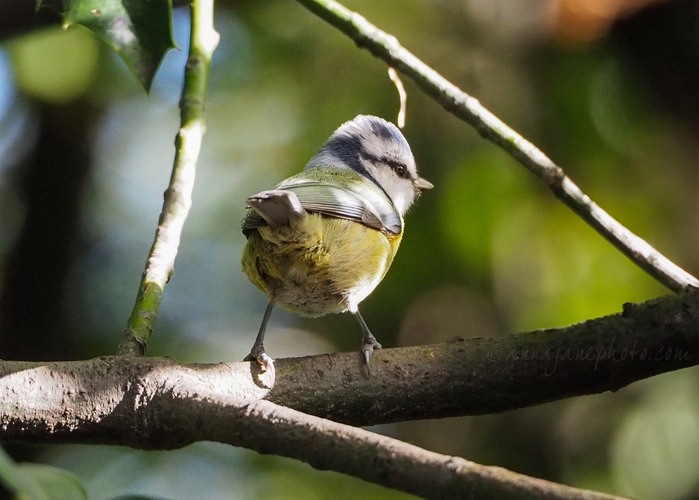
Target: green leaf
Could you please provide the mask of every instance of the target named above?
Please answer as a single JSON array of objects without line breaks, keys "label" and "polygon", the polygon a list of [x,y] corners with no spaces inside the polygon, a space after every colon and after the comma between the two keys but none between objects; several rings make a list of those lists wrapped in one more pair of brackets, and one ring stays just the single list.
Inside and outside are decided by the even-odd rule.
[{"label": "green leaf", "polygon": [[172,10],[170,0],[38,0],[38,7],[47,6],[56,10],[63,18],[64,27],[77,24],[86,27],[102,39],[118,53],[145,89],[149,91],[158,67],[167,51],[175,46],[172,30]]},{"label": "green leaf", "polygon": [[48,500],[48,497],[35,479],[23,471],[1,447],[0,449],[0,483],[8,490],[14,494],[14,498],[27,498],[41,500]]},{"label": "green leaf", "polygon": [[22,463],[17,467],[33,478],[45,492],[45,498],[52,500],[87,500],[87,494],[86,490],[77,477],[66,470],[60,468],[42,464],[28,463]]},{"label": "green leaf", "polygon": [[26,463],[16,464],[4,450],[0,447],[0,482],[13,494],[15,499],[48,500],[80,500],[87,499],[87,494],[85,488],[75,476],[66,470],[42,464]]}]

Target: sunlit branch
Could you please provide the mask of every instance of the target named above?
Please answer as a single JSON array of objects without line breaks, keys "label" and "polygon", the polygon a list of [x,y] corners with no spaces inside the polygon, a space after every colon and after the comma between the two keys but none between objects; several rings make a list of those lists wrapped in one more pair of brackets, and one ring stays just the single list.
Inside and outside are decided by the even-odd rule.
[{"label": "sunlit branch", "polygon": [[[150,370],[140,372],[141,377],[132,384],[120,384],[125,391],[120,395],[111,387],[100,385],[105,380],[87,380],[84,373],[66,371],[53,373],[63,381],[77,385],[92,385],[94,398],[73,397],[63,405],[57,426],[55,419],[47,418],[46,406],[32,404],[21,425],[27,429],[26,433],[16,432],[21,411],[0,406],[0,443],[21,442],[52,442],[124,445],[149,450],[178,448],[197,441],[209,440],[247,448],[258,452],[295,458],[322,470],[333,470],[388,487],[428,498],[611,500],[619,497],[571,487],[523,475],[498,467],[482,465],[457,457],[443,455],[365,430],[313,416],[263,400],[247,401],[226,393],[220,388],[226,377],[210,377],[209,384],[200,384],[195,393],[182,375],[167,369],[172,360]],[[33,369],[19,371],[8,376],[25,382],[32,377],[44,378],[50,374],[47,366],[38,365]],[[136,362],[135,358],[111,358],[115,363]],[[106,359],[102,361],[102,375],[111,362]]]},{"label": "sunlit branch", "polygon": [[365,48],[375,56],[414,80],[419,87],[448,111],[471,125],[483,136],[501,147],[519,161],[549,187],[554,194],[644,271],[675,292],[688,287],[699,288],[699,281],[665,257],[644,240],[631,232],[596,204],[550,159],[541,151],[482,106],[479,101],[462,91],[399,44],[397,39],[368,22],[365,18],[333,0],[298,0],[301,4],[348,36],[360,47]]},{"label": "sunlit branch", "polygon": [[[371,378],[367,378],[359,352],[337,353],[277,360],[277,382],[271,391],[257,382],[257,363],[241,362],[218,364],[185,365],[166,358],[105,357],[86,361],[42,363],[38,362],[0,361],[0,439],[30,437],[40,441],[36,431],[46,439],[59,421],[65,430],[80,422],[80,413],[99,410],[105,404],[128,401],[133,387],[148,386],[150,374],[157,373],[173,382],[182,396],[216,390],[222,395],[251,401],[261,398],[311,414],[354,425],[366,425],[429,418],[496,413],[582,395],[612,391],[651,376],[699,364],[699,297],[696,291],[658,298],[641,304],[626,304],[623,312],[566,327],[515,334],[498,338],[457,339],[440,344],[381,350],[376,353]],[[77,418],[76,422],[63,422],[62,418]],[[153,385],[155,393],[167,388]],[[29,430],[20,430],[23,421]]]},{"label": "sunlit branch", "polygon": [[482,466],[460,458],[444,456],[320,417],[360,425],[403,420],[498,412],[578,395],[618,389],[634,381],[663,372],[696,365],[699,361],[699,293],[692,291],[637,304],[626,304],[623,312],[568,327],[518,334],[496,339],[459,339],[442,344],[383,350],[375,354],[371,380],[366,377],[359,353],[342,353],[278,360],[278,381],[271,391],[256,382],[257,363],[246,362],[185,366],[171,359],[117,356],[70,362],[0,361],[0,443],[103,443],[149,449],[171,449],[206,439],[302,460],[320,469],[330,469],[428,498],[612,498],[604,494],[575,489],[527,477],[496,467]]},{"label": "sunlit branch", "polygon": [[183,92],[180,103],[181,125],[175,141],[176,150],[170,182],[164,194],[164,202],[152,247],[149,254],[138,292],[135,304],[118,350],[121,355],[145,355],[156,318],[163,291],[173,272],[183,226],[189,212],[197,164],[203,136],[205,132],[205,106],[211,57],[220,37],[213,27],[213,0],[191,0],[191,26],[189,56],[185,68]]}]

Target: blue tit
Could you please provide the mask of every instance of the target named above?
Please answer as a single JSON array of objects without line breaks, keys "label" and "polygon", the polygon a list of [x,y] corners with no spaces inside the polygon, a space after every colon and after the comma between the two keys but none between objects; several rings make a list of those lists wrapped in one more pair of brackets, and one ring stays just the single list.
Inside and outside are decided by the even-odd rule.
[{"label": "blue tit", "polygon": [[373,351],[381,348],[360,314],[358,306],[376,287],[389,269],[400,243],[404,229],[404,215],[423,190],[431,189],[434,185],[419,176],[409,144],[396,126],[378,117],[359,115],[336,130],[300,173],[280,182],[274,189],[257,193],[247,199],[248,210],[242,222],[242,230],[247,239],[242,256],[242,267],[249,280],[270,299],[258,334],[247,360],[256,360],[274,378],[273,360],[266,354],[263,343],[267,322],[275,305],[305,317],[316,317],[331,313],[351,312],[356,318],[363,332],[362,351],[368,368]]}]

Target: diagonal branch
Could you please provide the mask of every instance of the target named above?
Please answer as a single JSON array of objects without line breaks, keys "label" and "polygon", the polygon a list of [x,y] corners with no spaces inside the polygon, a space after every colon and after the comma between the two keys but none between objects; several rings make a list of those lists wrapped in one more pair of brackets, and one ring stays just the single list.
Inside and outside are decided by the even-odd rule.
[{"label": "diagonal branch", "polygon": [[[112,391],[104,386],[87,399],[91,404],[67,408],[60,423],[37,420],[18,424],[15,413],[3,405],[0,443],[29,441],[26,437],[43,434],[42,441],[114,444],[147,449],[173,449],[196,441],[210,440],[302,460],[319,469],[341,472],[378,484],[428,498],[484,498],[579,499],[598,500],[618,498],[610,495],[570,487],[518,474],[499,467],[479,465],[461,458],[442,455],[361,429],[312,416],[262,400],[250,401],[223,394],[217,386],[202,387],[193,395],[181,377],[175,377],[166,369],[153,369],[137,382],[129,385],[123,398],[117,399]],[[40,376],[44,367],[39,366],[28,373],[16,373],[17,378]],[[64,380],[80,378],[74,373],[64,372]],[[37,416],[42,410],[39,404],[32,409]],[[99,381],[81,380],[99,387]]]},{"label": "diagonal branch", "polygon": [[485,466],[457,457],[443,455],[361,429],[314,417],[264,401],[257,401],[247,406],[235,420],[235,425],[215,427],[219,439],[264,453],[270,452],[302,460],[321,470],[335,470],[375,483],[426,498],[545,499],[581,499],[597,500],[617,498],[611,495],[578,489],[518,474],[499,467]]},{"label": "diagonal branch", "polygon": [[370,23],[363,17],[333,0],[297,0],[309,10],[348,36],[360,47],[365,48],[375,56],[414,80],[419,87],[449,112],[474,127],[483,137],[492,141],[514,157],[546,184],[553,193],[605,238],[643,270],[673,291],[679,291],[686,287],[699,288],[699,280],[679,267],[664,256],[643,239],[634,234],[596,204],[546,155],[482,106],[479,101],[462,91],[403,47],[398,40]]},{"label": "diagonal branch", "polygon": [[191,25],[189,55],[185,68],[184,85],[180,102],[181,124],[176,140],[176,152],[169,186],[164,194],[164,202],[153,244],[148,257],[133,310],[122,340],[118,348],[118,355],[144,355],[154,326],[163,291],[173,272],[183,226],[191,205],[191,197],[202,139],[205,132],[205,106],[211,57],[220,37],[213,27],[213,0],[191,0]]}]

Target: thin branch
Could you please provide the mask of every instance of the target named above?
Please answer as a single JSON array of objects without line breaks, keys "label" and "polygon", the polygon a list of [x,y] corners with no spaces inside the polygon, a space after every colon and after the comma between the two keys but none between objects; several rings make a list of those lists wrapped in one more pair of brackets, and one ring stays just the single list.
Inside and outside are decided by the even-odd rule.
[{"label": "thin branch", "polygon": [[176,152],[169,186],[164,194],[164,202],[153,244],[148,257],[133,310],[117,352],[122,355],[144,355],[154,326],[163,291],[173,272],[183,226],[191,205],[191,197],[202,139],[205,132],[205,106],[211,57],[220,37],[213,27],[213,0],[191,0],[191,26],[189,55],[185,68],[184,85],[180,103],[181,125],[176,140]]},{"label": "thin branch", "polygon": [[363,17],[332,0],[297,0],[309,10],[348,36],[360,47],[365,48],[375,56],[414,80],[419,87],[448,111],[472,126],[484,137],[498,145],[524,165],[551,189],[553,193],[597,231],[643,270],[673,291],[679,291],[686,287],[699,288],[699,281],[665,257],[644,240],[631,232],[596,204],[546,155],[482,106],[479,101],[462,91],[420,60],[401,45],[396,38],[382,31],[370,23]]},{"label": "thin branch", "polygon": [[495,413],[581,395],[615,391],[631,383],[658,374],[699,364],[699,294],[694,292],[668,296],[636,305],[626,304],[624,312],[564,328],[537,331],[493,339],[457,339],[448,343],[377,351],[371,378],[366,378],[360,353],[341,353],[277,360],[277,382],[271,392],[257,382],[258,364],[246,362],[205,365],[183,365],[166,358],[107,357],[84,361],[51,363],[0,361],[0,440],[24,440],[30,443],[64,441],[80,428],[83,415],[111,412],[113,404],[131,406],[145,403],[133,397],[133,388],[144,387],[151,395],[169,390],[170,385],[149,387],[153,373],[173,382],[182,398],[215,391],[223,397],[251,400],[264,399],[301,411],[352,425],[367,425],[416,419]]},{"label": "thin branch", "polygon": [[407,94],[405,90],[404,86],[399,76],[393,67],[389,67],[388,71],[389,77],[394,84],[399,95],[399,101],[400,105],[396,123],[400,129],[405,128]]},{"label": "thin branch", "polygon": [[[574,488],[518,474],[498,467],[484,466],[456,457],[446,456],[364,430],[312,416],[262,400],[248,401],[224,393],[225,376],[210,377],[208,387],[202,383],[195,394],[190,392],[190,378],[182,371],[175,373],[167,368],[168,360],[161,360],[160,367],[141,373],[139,378],[120,386],[125,391],[117,398],[114,387],[103,387],[100,380],[90,379],[83,373],[67,370],[56,374],[61,382],[78,387],[92,386],[90,397],[80,392],[73,392],[57,420],[47,420],[40,399],[16,398],[18,406],[10,408],[4,405],[0,424],[0,442],[64,442],[123,445],[147,449],[173,449],[196,441],[209,440],[301,460],[321,470],[333,470],[388,487],[429,498],[452,498],[610,499],[618,497]],[[45,378],[47,367],[39,366],[9,375],[34,390],[41,390],[41,384],[31,384],[38,378]],[[128,358],[118,357],[90,362],[103,369],[116,367]],[[19,412],[25,412],[35,418],[18,419]]]}]

